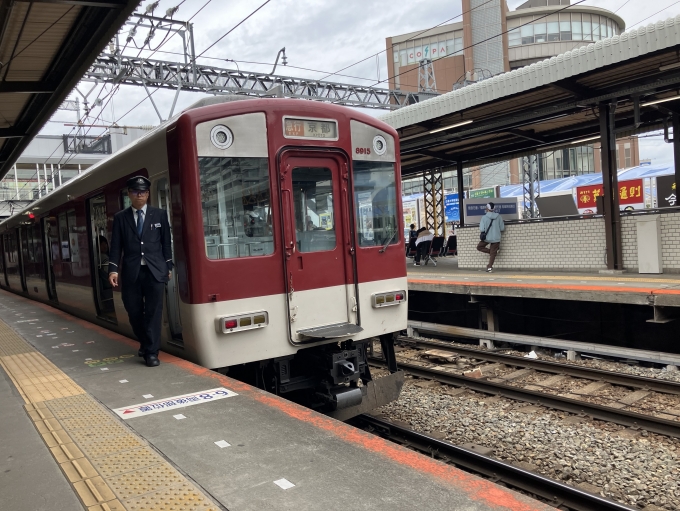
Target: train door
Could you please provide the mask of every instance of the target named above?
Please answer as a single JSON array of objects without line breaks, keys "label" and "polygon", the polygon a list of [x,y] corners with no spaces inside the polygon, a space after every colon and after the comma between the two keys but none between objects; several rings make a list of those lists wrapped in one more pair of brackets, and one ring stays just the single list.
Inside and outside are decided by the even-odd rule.
[{"label": "train door", "polygon": [[[172,271],[172,277],[166,286],[166,307],[165,309],[167,322],[173,342],[183,345],[182,331],[182,327],[180,319],[179,300],[177,285],[177,280],[176,271]],[[157,206],[167,212],[171,231],[171,244],[173,252],[172,256],[174,261],[174,244],[172,236],[172,224],[170,190],[169,183],[167,178],[161,178],[155,184],[158,202]]]},{"label": "train door", "polygon": [[6,262],[6,235],[2,234],[0,237],[0,285],[4,286],[8,286],[5,260]]},{"label": "train door", "polygon": [[343,156],[322,154],[316,157],[302,152],[290,151],[283,154],[280,161],[286,282],[292,340],[299,343],[334,338],[346,337],[362,330],[358,325],[358,309],[354,284],[354,245],[351,230],[348,184],[348,166]]},{"label": "train door", "polygon": [[18,249],[17,251],[19,256],[18,260],[19,264],[19,271],[21,283],[21,287],[24,292],[27,292],[26,275],[26,265],[29,264],[28,257],[28,244],[27,227],[24,226],[17,229],[18,241]]},{"label": "train door", "polygon": [[94,295],[98,318],[117,323],[117,320],[114,303],[113,289],[108,279],[109,253],[109,244],[110,236],[107,229],[107,223],[106,204],[104,195],[100,195],[87,200],[90,226],[90,251],[92,255],[92,278]]},{"label": "train door", "polygon": [[50,300],[57,301],[56,283],[55,278],[54,265],[56,264],[59,251],[59,242],[57,230],[57,222],[56,217],[44,217],[42,220],[42,229],[43,235],[45,272],[48,295]]},{"label": "train door", "polygon": [[4,235],[5,259],[5,268],[7,284],[11,289],[18,291],[21,287],[21,283],[18,254],[18,229],[13,229]]}]

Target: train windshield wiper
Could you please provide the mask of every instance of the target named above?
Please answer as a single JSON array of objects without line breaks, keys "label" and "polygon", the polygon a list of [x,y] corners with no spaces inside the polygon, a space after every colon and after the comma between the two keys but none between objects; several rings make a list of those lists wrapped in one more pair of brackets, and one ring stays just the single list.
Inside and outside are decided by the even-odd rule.
[{"label": "train windshield wiper", "polygon": [[379,253],[384,253],[386,250],[388,246],[396,234],[397,232],[397,230],[395,229],[381,250],[379,250]]}]

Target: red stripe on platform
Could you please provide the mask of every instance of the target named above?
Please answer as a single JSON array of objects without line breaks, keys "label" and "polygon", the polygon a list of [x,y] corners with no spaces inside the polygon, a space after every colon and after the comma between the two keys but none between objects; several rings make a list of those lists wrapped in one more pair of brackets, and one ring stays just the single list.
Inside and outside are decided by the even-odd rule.
[{"label": "red stripe on platform", "polygon": [[447,286],[488,287],[514,288],[529,289],[545,289],[558,290],[581,291],[617,292],[646,294],[657,295],[680,295],[680,290],[656,288],[651,290],[646,288],[614,286],[580,285],[564,284],[542,284],[538,283],[534,284],[529,283],[525,284],[500,282],[439,280],[431,279],[408,279],[408,283],[423,284],[433,284]]},{"label": "red stripe on platform", "polygon": [[[290,417],[312,425],[333,435],[342,440],[434,478],[445,484],[453,487],[473,500],[498,510],[515,511],[554,511],[555,508],[522,496],[485,480],[392,443],[381,438],[315,412],[309,409],[211,370],[166,353],[162,352],[158,355],[161,361],[174,365],[196,375],[217,380],[223,385],[253,400],[280,411]],[[136,349],[140,343],[127,337],[71,315],[44,303],[34,301],[12,293],[15,296],[110,339]]]}]

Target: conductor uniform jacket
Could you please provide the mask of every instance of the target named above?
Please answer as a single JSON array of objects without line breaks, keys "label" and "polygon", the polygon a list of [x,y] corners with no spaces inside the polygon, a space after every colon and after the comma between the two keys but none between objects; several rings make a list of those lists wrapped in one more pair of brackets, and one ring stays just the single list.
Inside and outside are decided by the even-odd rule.
[{"label": "conductor uniform jacket", "polygon": [[[168,275],[173,267],[171,247],[171,235],[167,211],[147,205],[141,239],[138,233],[132,207],[127,208],[115,214],[112,232],[112,239],[109,255],[109,272],[119,272],[124,290],[126,284],[133,284],[137,279],[143,257],[152,274],[157,281],[164,283],[168,281]],[[121,250],[124,257],[121,263]]]}]

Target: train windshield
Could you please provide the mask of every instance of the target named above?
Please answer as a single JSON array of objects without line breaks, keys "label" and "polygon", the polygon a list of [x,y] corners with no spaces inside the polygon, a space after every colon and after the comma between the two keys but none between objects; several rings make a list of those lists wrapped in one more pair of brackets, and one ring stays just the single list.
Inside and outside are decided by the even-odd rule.
[{"label": "train windshield", "polygon": [[198,157],[206,254],[209,259],[224,259],[268,255],[274,253],[274,240],[272,227],[271,201],[268,158],[224,157]]},{"label": "train windshield", "polygon": [[399,239],[397,217],[397,204],[395,167],[394,163],[362,161],[353,161],[353,171],[355,210],[359,246],[363,247],[376,246],[382,246],[388,243],[397,243]]}]

